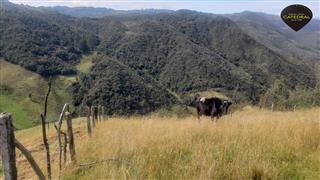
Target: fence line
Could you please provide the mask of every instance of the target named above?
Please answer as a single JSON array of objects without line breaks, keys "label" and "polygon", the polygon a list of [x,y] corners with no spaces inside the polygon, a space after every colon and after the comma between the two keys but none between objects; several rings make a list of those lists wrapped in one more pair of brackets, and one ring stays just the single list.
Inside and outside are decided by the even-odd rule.
[{"label": "fence line", "polygon": [[[4,172],[4,180],[16,180],[17,178],[16,157],[15,148],[19,149],[26,158],[40,180],[45,180],[46,178],[44,174],[34,159],[29,151],[19,141],[15,139],[14,132],[14,128],[12,122],[12,115],[9,113],[0,113],[0,148],[2,164]],[[70,112],[68,103],[63,106],[63,107],[58,120],[54,125],[54,126],[57,131],[57,136],[59,148],[59,159],[58,178],[61,179],[62,159],[62,153],[63,151],[64,162],[66,162],[67,144],[69,144],[69,149],[70,157],[72,162],[76,163],[76,150],[74,140],[73,130],[72,125],[72,115]],[[85,107],[85,111],[87,119],[87,124],[88,134],[91,138],[93,130],[91,126],[91,119],[93,124],[95,128],[97,122],[104,120],[104,115],[105,111],[104,106],[99,105],[90,107],[89,106]],[[67,133],[61,131],[61,128],[64,118],[66,119]],[[65,136],[64,137],[64,144],[62,147],[62,139],[61,135]]]}]

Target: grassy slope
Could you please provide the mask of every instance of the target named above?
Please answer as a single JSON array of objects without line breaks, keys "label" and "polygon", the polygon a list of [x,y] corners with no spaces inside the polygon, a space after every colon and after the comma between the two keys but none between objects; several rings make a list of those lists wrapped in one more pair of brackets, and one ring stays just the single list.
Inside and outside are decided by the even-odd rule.
[{"label": "grassy slope", "polygon": [[183,121],[173,118],[166,120],[155,117],[150,121],[148,117],[143,120],[137,119],[130,121],[122,121],[112,120],[96,128],[95,141],[80,142],[78,153],[81,157],[80,162],[86,162],[108,157],[116,157],[130,161],[132,165],[112,163],[106,163],[91,169],[80,170],[76,167],[71,168],[66,175],[67,179],[79,178],[84,179],[108,178],[159,179],[217,179],[226,178],[237,179],[249,178],[255,175],[261,175],[266,178],[318,179],[320,170],[320,158],[319,140],[320,136],[318,115],[319,109],[311,111],[302,111],[294,113],[272,113],[249,108],[232,116],[226,117],[216,125],[207,121],[197,124],[192,117]]},{"label": "grassy slope", "polygon": [[[39,123],[40,115],[42,111],[45,95],[48,87],[47,80],[43,78],[37,74],[27,70],[17,65],[14,65],[3,60],[0,60],[0,111],[11,112],[14,118],[14,125],[18,128],[26,128],[30,127],[34,124]],[[70,103],[71,97],[67,90],[67,86],[75,79],[72,77],[68,77],[60,76],[53,79],[53,87],[52,92],[49,98],[49,120],[54,120],[58,111],[60,111],[62,104],[66,102]]]},{"label": "grassy slope", "polygon": [[19,106],[15,99],[9,95],[3,94],[1,94],[0,97],[0,112],[9,112],[13,114],[14,124],[15,127],[20,128],[27,128],[32,127],[33,118],[29,115],[28,111]]},{"label": "grassy slope", "polygon": [[88,73],[90,70],[93,64],[93,57],[94,59],[97,55],[97,52],[94,52],[88,55],[83,56],[80,62],[76,67],[77,70],[83,73]]},{"label": "grassy slope", "polygon": [[[98,124],[91,139],[87,137],[86,132],[85,119],[74,121],[75,135],[75,140],[77,151],[78,163],[85,163],[113,157],[129,161],[129,164],[113,161],[100,164],[92,168],[80,168],[76,165],[68,163],[64,169],[64,179],[187,179],[247,179],[257,176],[273,179],[320,179],[320,151],[319,108],[308,110],[301,110],[294,112],[273,112],[247,107],[243,110],[222,118],[218,123],[212,123],[206,118],[199,124],[194,117],[188,117],[183,120],[179,118],[160,118],[156,116],[150,116],[126,118],[111,118],[107,121]],[[43,169],[45,169],[44,154],[41,142],[41,134],[39,126],[31,129],[17,132],[17,138],[23,142],[33,154]],[[53,175],[57,176],[57,151],[55,131],[52,127],[49,131],[53,162]],[[18,156],[19,177],[29,179],[35,176],[23,158]]]}]

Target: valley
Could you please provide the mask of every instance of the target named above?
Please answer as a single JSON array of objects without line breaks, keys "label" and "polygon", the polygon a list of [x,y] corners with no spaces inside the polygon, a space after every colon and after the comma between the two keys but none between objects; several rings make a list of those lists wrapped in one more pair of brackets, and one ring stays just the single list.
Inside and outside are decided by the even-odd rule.
[{"label": "valley", "polygon": [[[39,75],[44,79],[65,77],[75,79],[69,86],[70,104],[74,105],[76,114],[81,115],[82,109],[86,104],[101,104],[108,107],[107,114],[127,115],[136,114],[148,114],[163,108],[170,109],[170,106],[190,105],[190,99],[188,95],[208,91],[216,92],[238,103],[270,107],[274,98],[278,101],[276,110],[291,110],[296,106],[303,108],[311,102],[312,106],[318,106],[320,102],[319,98],[313,99],[303,102],[304,98],[296,100],[294,94],[305,93],[315,97],[319,88],[318,69],[314,68],[319,62],[316,38],[311,38],[318,34],[316,27],[319,21],[315,20],[303,32],[310,35],[307,42],[292,33],[286,34],[288,30],[277,20],[271,23],[274,16],[260,13],[246,12],[229,15],[218,15],[188,10],[166,11],[162,10],[144,11],[119,11],[108,9],[82,8],[72,10],[61,7],[51,8],[26,6],[5,2],[0,9],[2,13],[0,20],[1,25],[0,56],[6,61],[24,68]],[[287,91],[280,97],[270,97],[270,93],[280,82]],[[272,28],[260,23],[261,19],[265,19]],[[73,17],[78,12],[81,16]],[[99,13],[94,17],[95,10]]]},{"label": "valley", "polygon": [[[28,161],[19,150],[17,142],[11,141],[4,132],[13,132],[15,136],[30,152],[47,178],[50,173],[46,159],[51,155],[52,179],[227,179],[320,179],[320,70],[319,47],[320,19],[314,19],[298,33],[294,32],[285,25],[278,16],[257,12],[246,11],[232,14],[214,14],[184,9],[178,10],[156,9],[128,10],[117,10],[109,8],[55,6],[51,7],[36,7],[0,0],[0,112],[12,113],[12,130],[9,116],[1,114],[1,147],[11,147],[16,154],[18,179],[38,179]],[[45,99],[49,82],[52,88],[48,100],[48,112],[44,113]],[[61,178],[58,164],[62,159],[62,146],[66,160],[61,166]],[[56,123],[60,117],[63,123],[61,132]],[[4,166],[0,163],[0,180],[4,175]],[[44,126],[40,127],[42,114],[46,114]],[[41,135],[47,131],[48,145]],[[73,150],[77,152],[73,161],[69,155]],[[213,117],[202,116],[198,122],[199,114],[205,114]],[[214,116],[220,119],[216,122],[211,121]],[[46,148],[51,150],[46,155]]]}]

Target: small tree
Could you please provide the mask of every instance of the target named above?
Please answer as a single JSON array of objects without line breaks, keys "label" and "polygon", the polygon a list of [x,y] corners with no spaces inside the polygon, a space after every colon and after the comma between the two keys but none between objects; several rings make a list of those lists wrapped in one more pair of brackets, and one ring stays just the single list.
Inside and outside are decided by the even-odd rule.
[{"label": "small tree", "polygon": [[276,110],[284,110],[288,109],[288,100],[290,93],[289,89],[285,83],[281,80],[277,80],[279,79],[275,80],[273,84],[262,97],[260,103],[261,105],[265,107],[270,107],[273,103]]}]

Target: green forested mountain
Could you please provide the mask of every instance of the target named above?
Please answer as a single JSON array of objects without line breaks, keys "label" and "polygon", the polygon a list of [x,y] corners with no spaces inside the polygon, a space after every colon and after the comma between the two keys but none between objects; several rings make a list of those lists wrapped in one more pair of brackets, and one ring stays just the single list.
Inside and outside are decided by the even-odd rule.
[{"label": "green forested mountain", "polygon": [[[162,107],[168,107],[176,103],[182,103],[176,95],[194,93],[201,91],[218,91],[230,97],[235,95],[243,100],[254,103],[258,103],[261,97],[273,85],[276,80],[281,80],[289,89],[293,90],[297,87],[308,89],[316,87],[315,71],[312,67],[301,63],[294,57],[289,57],[279,49],[274,48],[252,36],[235,22],[226,17],[186,10],[172,12],[142,13],[115,13],[101,18],[77,17],[67,16],[45,8],[35,8],[7,3],[1,8],[0,27],[0,56],[9,62],[20,65],[45,77],[60,75],[78,76],[78,80],[72,87],[75,105],[80,107],[87,103],[99,103],[105,105],[109,114],[132,114],[147,113]],[[82,56],[92,53],[94,50],[98,54],[93,61],[93,65],[88,73],[81,73],[76,68]]]},{"label": "green forested mountain", "polygon": [[128,10],[130,11],[122,10],[117,10],[109,8],[95,7],[73,7],[59,6],[56,6],[52,7],[40,7],[44,9],[56,11],[62,14],[68,15],[76,17],[103,17],[108,15],[112,15],[131,14],[149,14],[168,13],[173,12],[172,10],[160,9],[153,9],[133,10]]},{"label": "green forested mountain", "polygon": [[236,23],[243,30],[249,35],[259,42],[273,50],[279,53],[284,55],[289,60],[295,63],[302,64],[319,63],[320,61],[319,53],[320,53],[319,39],[320,31],[320,20],[315,18],[299,31],[297,32],[293,30],[289,27],[281,20],[280,16],[271,15],[267,14],[245,11],[246,12],[231,14],[226,16]]},{"label": "green forested mountain", "polygon": [[76,106],[81,106],[82,103],[89,104],[101,104],[108,108],[106,110],[108,114],[116,113],[117,114],[136,114],[147,113],[155,110],[160,107],[176,103],[175,98],[168,92],[166,88],[160,85],[147,76],[142,76],[137,73],[139,72],[134,71],[126,65],[105,56],[99,56],[93,61],[95,62],[89,74],[84,74],[80,75],[81,81],[73,84],[74,100]]},{"label": "green forested mountain", "polygon": [[44,76],[64,75],[77,74],[73,66],[78,62],[82,55],[88,51],[83,45],[83,40],[88,39],[89,45],[97,43],[98,39],[95,34],[76,27],[77,20],[73,18],[53,12],[45,12],[40,9],[27,6],[20,6],[9,3],[5,3],[0,9],[1,13],[0,21],[1,25],[0,32],[1,32],[0,51],[0,55],[8,61],[22,66],[29,70],[34,71]]}]

